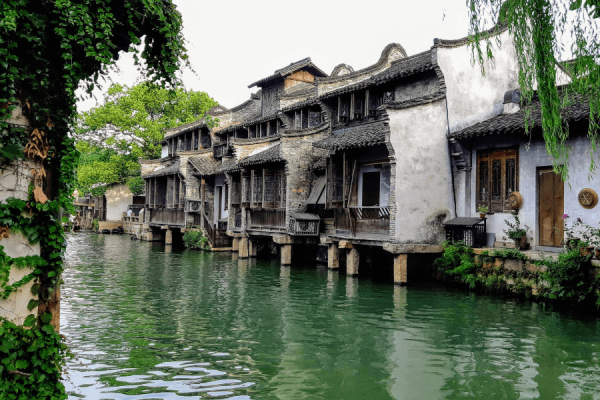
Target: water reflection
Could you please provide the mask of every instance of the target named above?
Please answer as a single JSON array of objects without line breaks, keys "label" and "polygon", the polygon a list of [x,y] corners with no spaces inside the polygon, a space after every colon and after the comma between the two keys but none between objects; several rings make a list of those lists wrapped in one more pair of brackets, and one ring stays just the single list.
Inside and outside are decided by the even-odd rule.
[{"label": "water reflection", "polygon": [[62,331],[67,337],[77,358],[70,362],[67,386],[72,399],[173,399],[177,398],[260,399],[350,399],[509,398],[599,398],[598,320],[554,314],[533,303],[519,304],[501,299],[425,287],[402,287],[349,277],[323,267],[281,267],[278,262],[234,259],[227,253],[208,253],[171,248],[169,252],[160,244],[130,241],[128,237],[79,234],[70,237],[61,314]]}]

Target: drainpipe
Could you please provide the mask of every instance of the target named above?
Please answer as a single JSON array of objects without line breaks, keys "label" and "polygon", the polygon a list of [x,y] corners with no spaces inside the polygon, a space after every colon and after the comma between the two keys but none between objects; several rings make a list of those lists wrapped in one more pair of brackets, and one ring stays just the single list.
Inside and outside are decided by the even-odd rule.
[{"label": "drainpipe", "polygon": [[457,212],[455,182],[453,170],[453,164],[452,160],[451,147],[449,139],[450,135],[449,113],[448,106],[448,101],[446,97],[445,102],[446,107],[447,125],[447,143],[449,159],[450,168],[451,176],[452,191],[454,207],[455,217],[458,217]]}]

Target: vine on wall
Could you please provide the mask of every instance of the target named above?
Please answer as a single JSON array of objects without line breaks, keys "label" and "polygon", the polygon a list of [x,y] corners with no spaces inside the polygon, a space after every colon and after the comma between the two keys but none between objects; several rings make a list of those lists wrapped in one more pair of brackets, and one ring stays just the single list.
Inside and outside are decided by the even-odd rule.
[{"label": "vine on wall", "polygon": [[[119,57],[119,51],[132,51],[147,78],[164,87],[176,87],[178,82],[175,73],[188,63],[181,30],[181,17],[170,0],[124,0],[120,1],[92,0],[6,0],[0,3],[0,161],[3,169],[16,168],[15,160],[25,157],[35,164],[27,200],[11,198],[0,204],[0,237],[20,232],[31,244],[40,243],[40,256],[10,258],[0,245],[0,298],[4,298],[33,280],[32,293],[38,297],[27,306],[31,310],[40,305],[40,315],[30,315],[20,327],[4,319],[0,327],[0,393],[6,399],[66,399],[64,388],[59,379],[67,349],[51,323],[53,318],[47,305],[60,284],[66,240],[60,219],[61,210],[73,213],[72,199],[74,176],[79,154],[68,133],[76,118],[76,89],[82,86],[89,94],[96,87]],[[8,279],[11,268],[32,268],[32,272],[9,286]],[[19,127],[9,123],[14,113],[18,116],[22,112],[23,125]]]}]

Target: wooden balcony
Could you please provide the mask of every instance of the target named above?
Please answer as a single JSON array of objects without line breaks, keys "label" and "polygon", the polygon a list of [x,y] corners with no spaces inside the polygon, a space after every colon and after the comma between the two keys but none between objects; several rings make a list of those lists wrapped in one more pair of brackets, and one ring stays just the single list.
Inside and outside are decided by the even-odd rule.
[{"label": "wooden balcony", "polygon": [[286,221],[285,210],[276,210],[254,209],[250,211],[249,229],[254,230],[258,230],[268,232],[286,232],[286,227],[285,223]]},{"label": "wooden balcony", "polygon": [[162,209],[153,209],[148,211],[150,215],[149,223],[156,225],[168,225],[185,226],[185,215],[184,210]]},{"label": "wooden balcony", "polygon": [[320,218],[317,214],[301,213],[291,212],[290,215],[288,230],[287,229],[288,234],[295,236],[319,236]]},{"label": "wooden balcony", "polygon": [[390,212],[389,207],[353,207],[355,208],[337,209],[334,215],[334,224],[336,235],[370,239],[385,239],[389,238],[389,234]]}]

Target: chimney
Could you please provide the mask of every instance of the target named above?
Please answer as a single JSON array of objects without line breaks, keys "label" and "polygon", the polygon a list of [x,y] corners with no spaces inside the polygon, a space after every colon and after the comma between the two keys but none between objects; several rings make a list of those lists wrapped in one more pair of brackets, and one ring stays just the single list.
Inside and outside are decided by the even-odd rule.
[{"label": "chimney", "polygon": [[512,114],[518,112],[520,109],[520,103],[521,93],[519,89],[514,89],[506,92],[504,96],[503,107],[503,114]]}]

